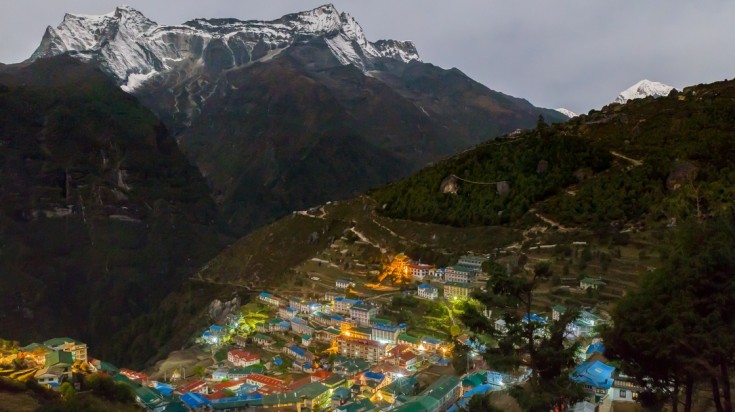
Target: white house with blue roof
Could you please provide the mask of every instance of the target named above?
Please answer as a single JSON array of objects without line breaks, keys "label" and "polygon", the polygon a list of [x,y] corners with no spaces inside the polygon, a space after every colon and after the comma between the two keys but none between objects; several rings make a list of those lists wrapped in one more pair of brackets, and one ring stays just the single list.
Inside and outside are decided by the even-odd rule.
[{"label": "white house with blue roof", "polygon": [[590,394],[592,400],[596,403],[601,402],[608,394],[609,389],[612,387],[614,380],[612,375],[615,370],[615,367],[607,365],[599,361],[585,362],[581,364],[568,376],[573,382],[581,383]]},{"label": "white house with blue roof", "polygon": [[437,288],[431,285],[422,283],[418,285],[417,290],[417,296],[424,299],[433,300],[438,299],[439,295],[439,292]]}]

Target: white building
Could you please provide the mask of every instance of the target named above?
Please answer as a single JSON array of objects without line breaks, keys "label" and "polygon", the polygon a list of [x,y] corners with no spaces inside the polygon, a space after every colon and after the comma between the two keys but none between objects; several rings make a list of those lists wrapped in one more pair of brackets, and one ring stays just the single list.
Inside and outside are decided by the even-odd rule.
[{"label": "white building", "polygon": [[478,271],[472,268],[466,266],[456,265],[454,266],[450,266],[445,269],[445,281],[449,282],[468,283],[472,283],[476,279]]},{"label": "white building", "polygon": [[410,275],[415,279],[422,280],[428,276],[434,276],[436,269],[433,265],[430,265],[418,263],[409,263],[408,267]]},{"label": "white building", "polygon": [[349,280],[342,279],[338,279],[335,283],[336,288],[341,289],[348,289],[352,287],[355,287],[355,283]]},{"label": "white building", "polygon": [[371,332],[371,340],[375,341],[384,342],[395,343],[399,334],[405,331],[405,323],[398,326],[376,323],[372,325]]},{"label": "white building", "polygon": [[349,314],[351,307],[357,304],[362,304],[362,301],[345,298],[339,297],[334,299],[333,304],[334,302],[334,312],[341,314]]},{"label": "white building", "polygon": [[377,315],[378,309],[374,306],[360,303],[362,304],[353,304],[350,309],[350,317],[357,322],[358,326],[370,326],[370,320]]},{"label": "white building", "polygon": [[420,284],[417,289],[417,293],[418,297],[426,299],[433,300],[437,299],[439,295],[437,288],[427,284]]},{"label": "white building", "polygon": [[459,258],[458,265],[468,267],[474,269],[479,272],[481,272],[483,263],[488,262],[488,258],[480,256],[470,255],[466,255]]}]

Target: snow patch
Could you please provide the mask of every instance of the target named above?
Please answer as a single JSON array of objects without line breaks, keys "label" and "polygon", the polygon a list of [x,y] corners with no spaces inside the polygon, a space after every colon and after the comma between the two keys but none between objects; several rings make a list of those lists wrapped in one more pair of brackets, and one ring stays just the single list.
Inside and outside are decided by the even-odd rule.
[{"label": "snow patch", "polygon": [[121,85],[121,89],[127,93],[131,93],[139,87],[148,80],[158,74],[156,71],[152,71],[146,74],[132,73],[129,75],[125,84]]},{"label": "snow patch", "polygon": [[558,111],[557,112],[561,113],[571,119],[578,116],[578,114],[567,109],[563,108],[558,108],[554,110]]},{"label": "snow patch", "polygon": [[629,88],[620,93],[618,97],[616,98],[615,103],[619,103],[623,104],[630,100],[643,98],[652,96],[656,98],[666,96],[675,88],[671,86],[661,83],[644,79],[635,84]]}]

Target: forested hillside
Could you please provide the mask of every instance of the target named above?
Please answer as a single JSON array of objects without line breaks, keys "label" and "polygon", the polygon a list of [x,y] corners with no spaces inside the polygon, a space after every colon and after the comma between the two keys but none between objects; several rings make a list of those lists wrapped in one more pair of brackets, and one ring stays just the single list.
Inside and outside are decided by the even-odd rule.
[{"label": "forested hillside", "polygon": [[725,81],[712,84],[695,86],[659,99],[651,98],[631,101],[624,105],[614,104],[574,119],[567,123],[549,126],[542,122],[536,129],[483,145],[437,164],[395,184],[372,192],[385,216],[461,226],[469,226],[513,222],[532,208],[566,225],[608,226],[612,223],[665,222],[694,215],[704,216],[733,203],[735,199],[735,165],[731,156],[735,151],[735,81]]}]

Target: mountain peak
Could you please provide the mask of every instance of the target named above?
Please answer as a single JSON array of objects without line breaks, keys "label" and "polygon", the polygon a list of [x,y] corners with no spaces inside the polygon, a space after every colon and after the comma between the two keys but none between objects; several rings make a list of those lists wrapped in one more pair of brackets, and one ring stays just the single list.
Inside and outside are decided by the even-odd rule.
[{"label": "mountain peak", "polygon": [[614,103],[619,103],[623,104],[630,100],[648,97],[650,96],[655,97],[661,97],[666,96],[674,89],[673,87],[659,82],[651,81],[647,79],[643,79],[619,94]]},{"label": "mountain peak", "polygon": [[195,19],[178,26],[159,25],[134,8],[120,5],[113,12],[96,16],[67,14],[59,26],[48,28],[41,43],[29,60],[68,53],[85,60],[95,59],[118,80],[126,91],[130,91],[148,79],[174,70],[181,65],[188,67],[201,67],[215,72],[271,57],[277,52],[305,40],[322,38],[340,64],[355,66],[364,71],[371,70],[376,59],[387,58],[407,62],[420,59],[413,43],[390,40],[373,43],[369,41],[359,23],[347,13],[341,13],[329,3],[310,10],[289,14],[273,21],[244,21],[232,18],[210,19]]},{"label": "mountain peak", "polygon": [[579,115],[578,114],[572,111],[565,108],[557,108],[556,111],[561,113],[566,116],[570,118],[576,117]]}]

